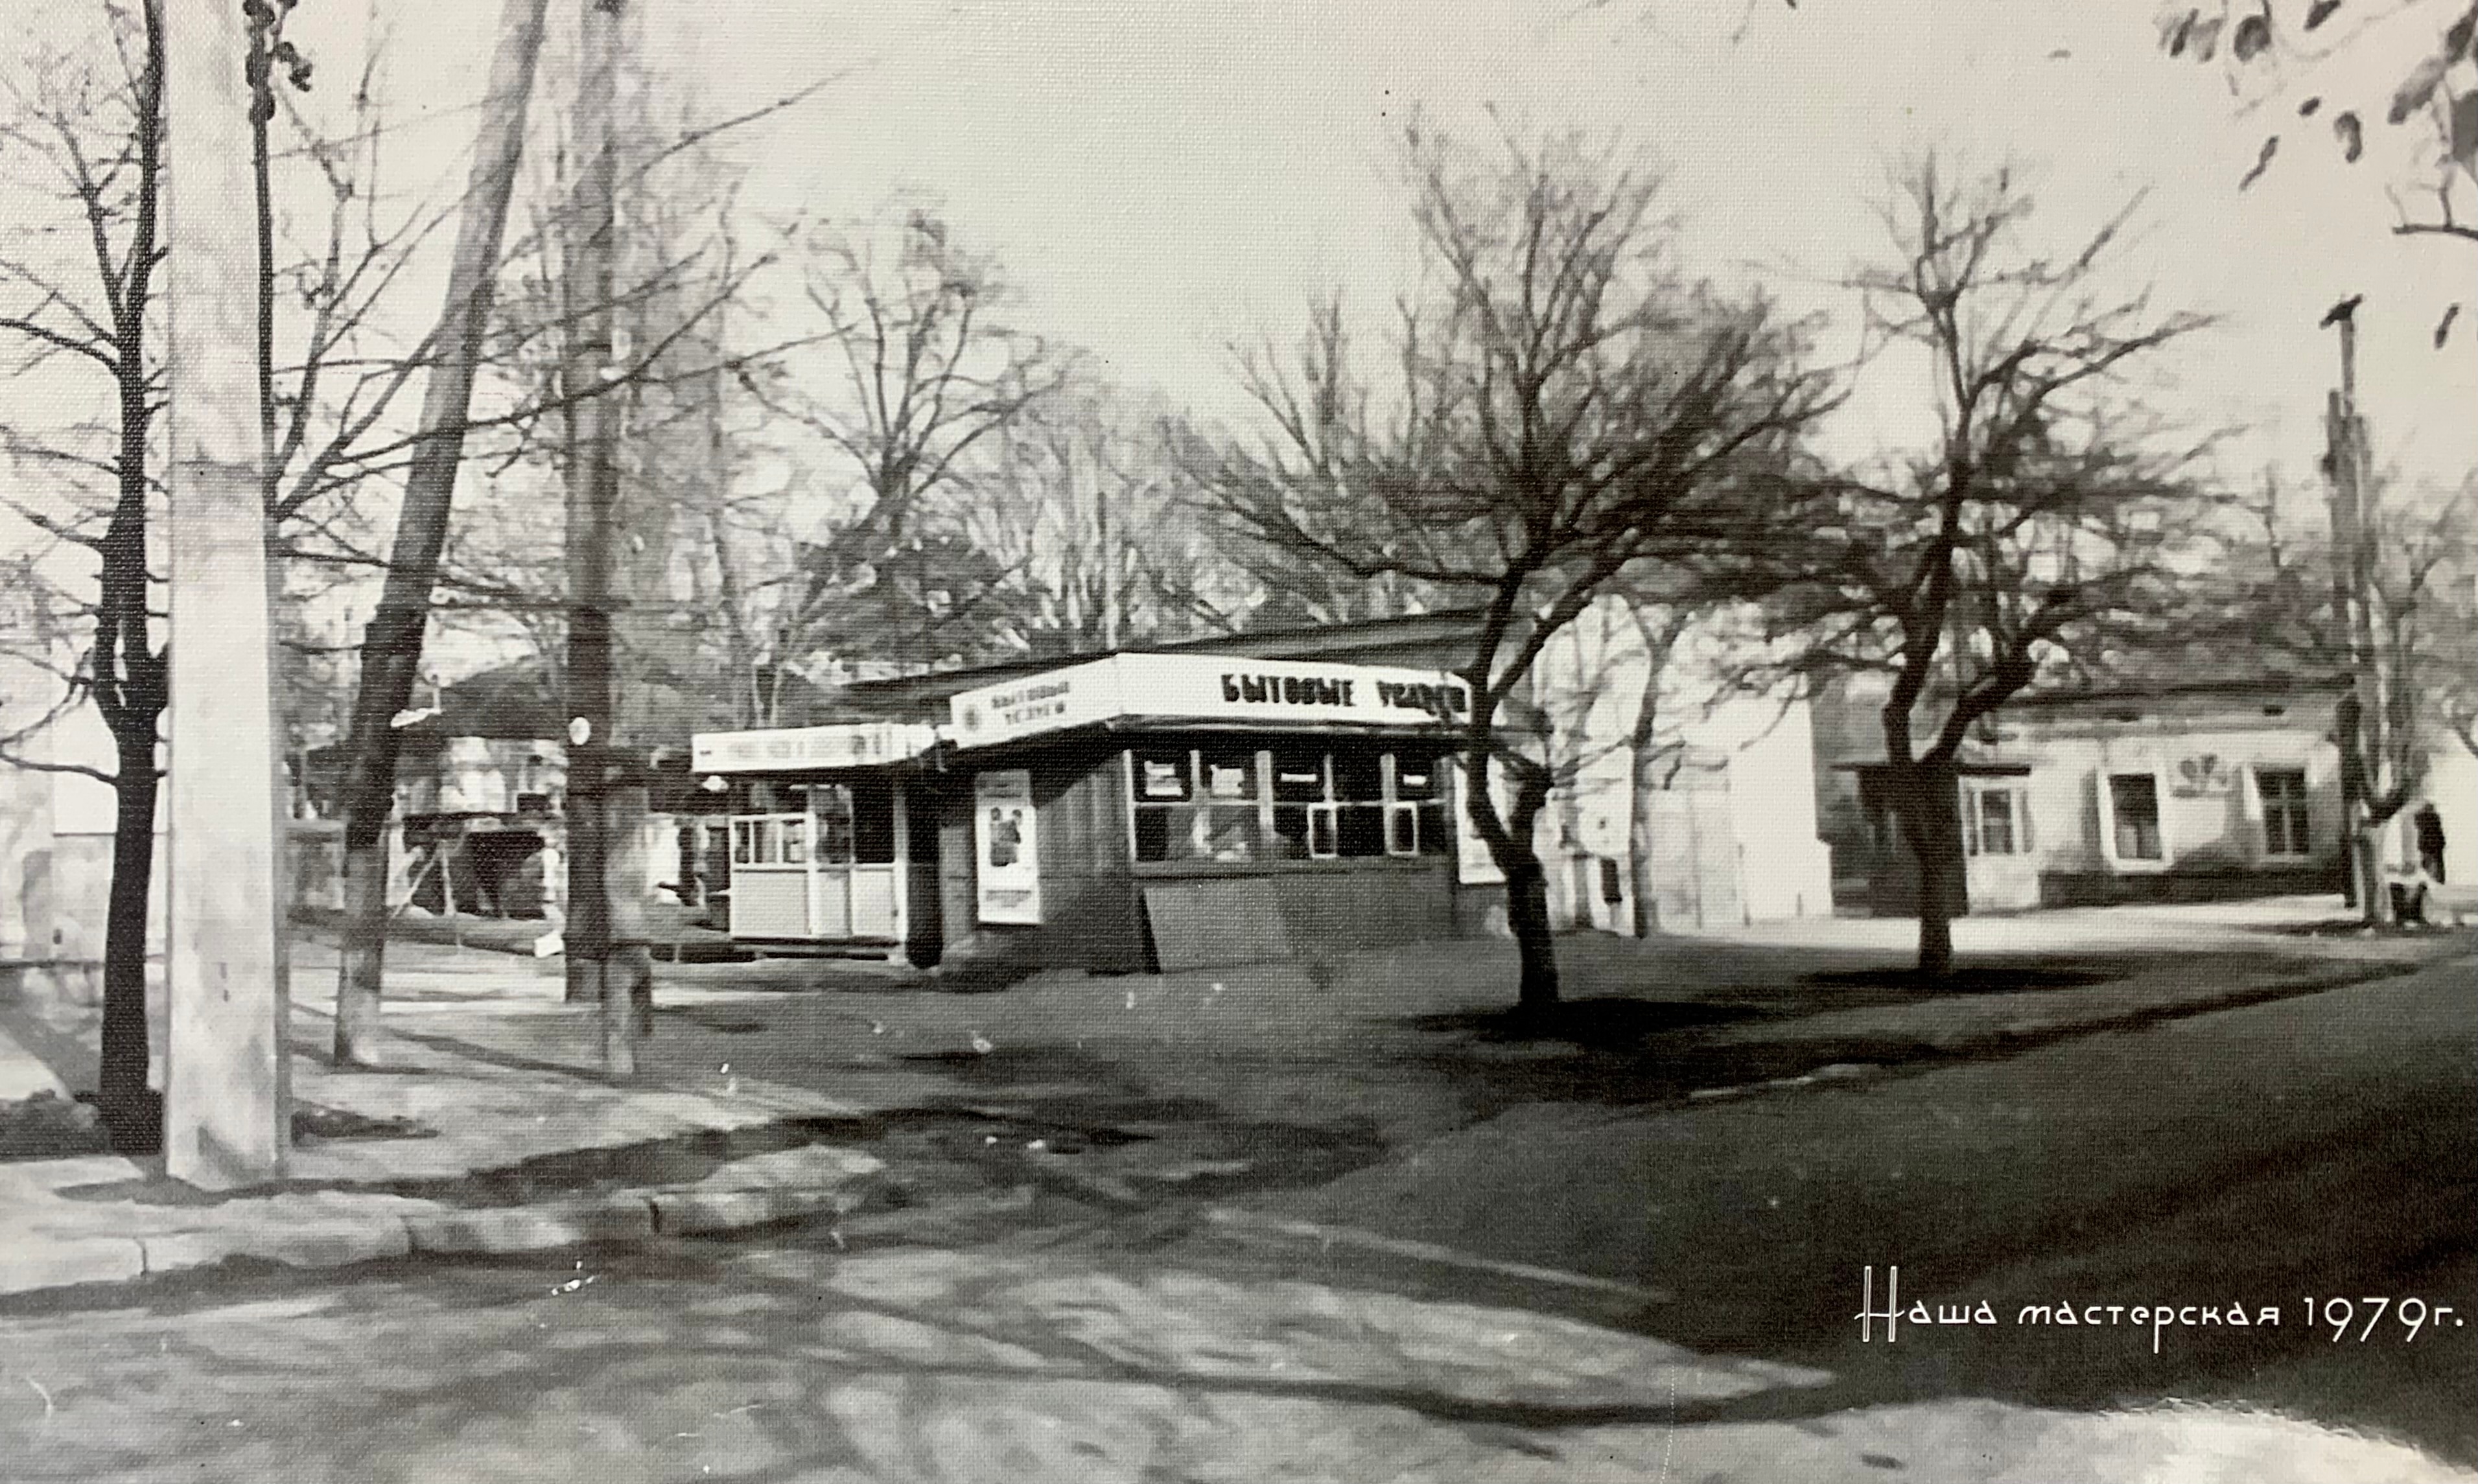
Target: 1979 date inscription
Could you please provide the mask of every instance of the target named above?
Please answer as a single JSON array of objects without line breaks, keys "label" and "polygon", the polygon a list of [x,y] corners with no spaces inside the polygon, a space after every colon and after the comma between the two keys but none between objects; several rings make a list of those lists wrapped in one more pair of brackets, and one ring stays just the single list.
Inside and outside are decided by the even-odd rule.
[{"label": "1979 date inscription", "polygon": [[[2405,1345],[2440,1330],[2465,1328],[2465,1316],[2456,1306],[2417,1296],[2367,1295],[2354,1297],[2304,1295],[2295,1304],[2180,1303],[2036,1302],[2015,1306],[2010,1322],[2016,1327],[2128,1327],[2151,1330],[2153,1353],[2160,1353],[2162,1334],[2173,1328],[2278,1328],[2292,1318],[2302,1327],[2331,1329],[2333,1344],[2394,1340]],[[1914,1299],[1906,1307],[1900,1299],[1900,1268],[1887,1268],[1880,1290],[1874,1267],[1863,1269],[1859,1321],[1862,1343],[1897,1342],[1901,1326],[2000,1325],[2008,1321],[1988,1300],[1956,1302]]]}]

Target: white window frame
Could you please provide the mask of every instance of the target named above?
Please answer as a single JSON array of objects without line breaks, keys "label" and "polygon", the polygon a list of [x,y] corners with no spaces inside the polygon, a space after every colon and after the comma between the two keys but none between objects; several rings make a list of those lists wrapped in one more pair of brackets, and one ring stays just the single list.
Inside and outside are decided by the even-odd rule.
[{"label": "white window frame", "polygon": [[[803,837],[804,856],[814,844],[815,834],[807,812],[771,811],[765,813],[730,817],[731,868],[765,869],[804,868],[811,864],[807,859],[796,862],[784,860],[784,824],[798,824]],[[743,859],[745,842],[746,859]]]},{"label": "white window frame", "polygon": [[[1961,825],[1966,857],[1989,854],[1991,859],[2025,860],[2034,853],[2029,819],[2029,792],[2026,780],[2009,775],[1998,778],[1967,778],[1961,781],[1962,792]],[[2011,846],[2000,855],[1985,850],[1983,800],[1990,792],[2002,792],[2010,797]]]},{"label": "white window frame", "polygon": [[[2247,767],[2247,782],[2254,788],[2260,855],[2265,861],[2288,863],[2309,862],[2313,857],[2314,814],[2307,770],[2302,765],[2257,764]],[[2296,778],[2298,785],[2293,817],[2298,825],[2296,849],[2274,849],[2269,822],[2274,813],[2274,802],[2262,786],[2265,772]]]},{"label": "white window frame", "polygon": [[[2099,831],[2102,855],[2109,867],[2121,874],[2164,872],[2175,854],[2168,828],[2167,784],[2158,767],[2113,767],[2103,765],[2097,773],[2099,792]],[[2120,856],[2116,848],[2115,779],[2120,776],[2147,776],[2152,779],[2156,815],[2156,827],[2160,854],[2155,858]]]}]

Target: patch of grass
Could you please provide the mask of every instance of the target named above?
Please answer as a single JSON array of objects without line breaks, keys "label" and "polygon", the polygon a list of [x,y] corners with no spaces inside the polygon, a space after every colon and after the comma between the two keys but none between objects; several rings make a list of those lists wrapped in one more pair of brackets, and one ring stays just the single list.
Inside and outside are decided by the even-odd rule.
[{"label": "patch of grass", "polygon": [[347,1110],[310,1104],[296,1104],[291,1115],[291,1126],[293,1139],[331,1142],[355,1140],[426,1138],[437,1137],[437,1130],[412,1119],[399,1118],[374,1118]]},{"label": "patch of grass", "polygon": [[22,1100],[0,1104],[0,1160],[44,1159],[108,1152],[112,1142],[95,1107],[44,1091]]}]

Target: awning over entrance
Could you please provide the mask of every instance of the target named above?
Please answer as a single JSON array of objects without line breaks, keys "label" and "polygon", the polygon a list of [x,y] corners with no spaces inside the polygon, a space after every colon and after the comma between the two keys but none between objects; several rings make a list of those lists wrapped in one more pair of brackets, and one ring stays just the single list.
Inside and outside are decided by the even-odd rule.
[{"label": "awning over entrance", "polygon": [[984,747],[1093,724],[1142,720],[1168,725],[1251,723],[1280,726],[1429,728],[1469,715],[1469,687],[1447,672],[1396,667],[1177,654],[1123,654],[961,692],[951,697],[948,736],[958,749]]}]

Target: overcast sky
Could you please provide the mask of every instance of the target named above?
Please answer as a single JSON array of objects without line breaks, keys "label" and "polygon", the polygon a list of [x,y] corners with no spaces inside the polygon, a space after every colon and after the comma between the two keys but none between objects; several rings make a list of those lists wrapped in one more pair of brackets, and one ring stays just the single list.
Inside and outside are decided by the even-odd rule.
[{"label": "overcast sky", "polygon": [[[2041,183],[2041,221],[2062,240],[2147,191],[2131,275],[2156,280],[2163,302],[2227,316],[2183,354],[2165,409],[2201,422],[2243,421],[2258,431],[2230,460],[2243,469],[2273,458],[2311,480],[2337,347],[2315,322],[2337,298],[2364,292],[2363,398],[2385,460],[2456,481],[2478,454],[2478,302],[2440,353],[2428,340],[2446,305],[2478,288],[2478,249],[2438,239],[2395,239],[2385,188],[2405,137],[2378,119],[2406,45],[2450,18],[2450,4],[2351,0],[2335,24],[2394,14],[2342,55],[2360,79],[2322,82],[2370,113],[2369,160],[2342,166],[2323,122],[2295,119],[2290,96],[2245,115],[2214,71],[2160,55],[2151,0],[1657,0],[1431,3],[1163,4],[1156,0],[1052,0],[1038,5],[938,4],[923,0],[649,0],[658,57],[697,81],[705,113],[727,114],[830,75],[839,79],[804,104],[733,138],[761,209],[858,214],[903,189],[941,194],[965,239],[998,255],[1021,289],[1023,325],[1085,346],[1127,384],[1213,415],[1238,410],[1227,347],[1234,339],[1296,335],[1307,297],[1338,283],[1376,324],[1406,268],[1403,197],[1391,172],[1394,138],[1413,108],[1463,134],[1485,134],[1490,111],[1526,132],[1572,125],[1642,147],[1665,164],[1689,260],[1719,276],[1757,271],[1800,307],[1851,308],[1827,284],[1883,239],[1868,207],[1888,161],[1928,144],[2026,168]],[[323,101],[340,103],[368,16],[390,35],[395,180],[459,188],[499,0],[312,0],[291,23],[323,70]],[[1884,387],[1839,432],[1845,442],[1890,436],[1901,405]],[[2236,189],[2265,131],[2287,145],[2253,190]]]},{"label": "overcast sky", "polygon": [[[940,192],[968,237],[997,252],[1024,289],[1026,325],[1086,345],[1125,380],[1206,412],[1235,407],[1227,348],[1233,339],[1295,334],[1307,296],[1339,282],[1356,306],[1380,314],[1404,271],[1403,200],[1390,171],[1393,138],[1412,108],[1465,133],[1485,133],[1489,110],[1525,130],[1577,126],[1646,148],[1666,166],[1690,260],[1721,275],[1761,268],[1785,295],[1833,306],[1824,284],[1882,239],[1868,206],[1889,159],[1927,145],[2024,164],[2043,183],[2041,220],[2061,236],[2086,231],[2138,190],[2149,231],[2128,269],[2158,281],[2163,300],[2226,315],[2179,364],[2181,412],[2261,430],[2237,457],[2312,470],[2337,348],[2315,321],[2338,297],[2363,292],[2364,404],[2389,459],[2453,479],[2478,456],[2478,341],[2471,321],[2442,353],[2428,339],[2445,306],[2478,286],[2478,250],[2443,240],[2390,238],[2385,128],[2355,170],[2283,100],[2245,115],[2215,71],[2162,57],[2148,0],[1809,0],[1793,12],[1775,0],[1624,0],[1603,9],[1510,3],[1172,4],[1073,0],[1025,6],[703,0],[692,46],[674,50],[721,113],[839,72],[843,80],[747,141],[756,201],[815,211],[865,211],[900,187]],[[2428,4],[2343,54],[2373,114],[2388,95],[2403,43],[2452,8]],[[394,17],[479,53],[492,6],[450,0]],[[2251,191],[2236,185],[2271,129],[2289,146]],[[434,34],[434,16],[471,4],[477,24]]]}]

